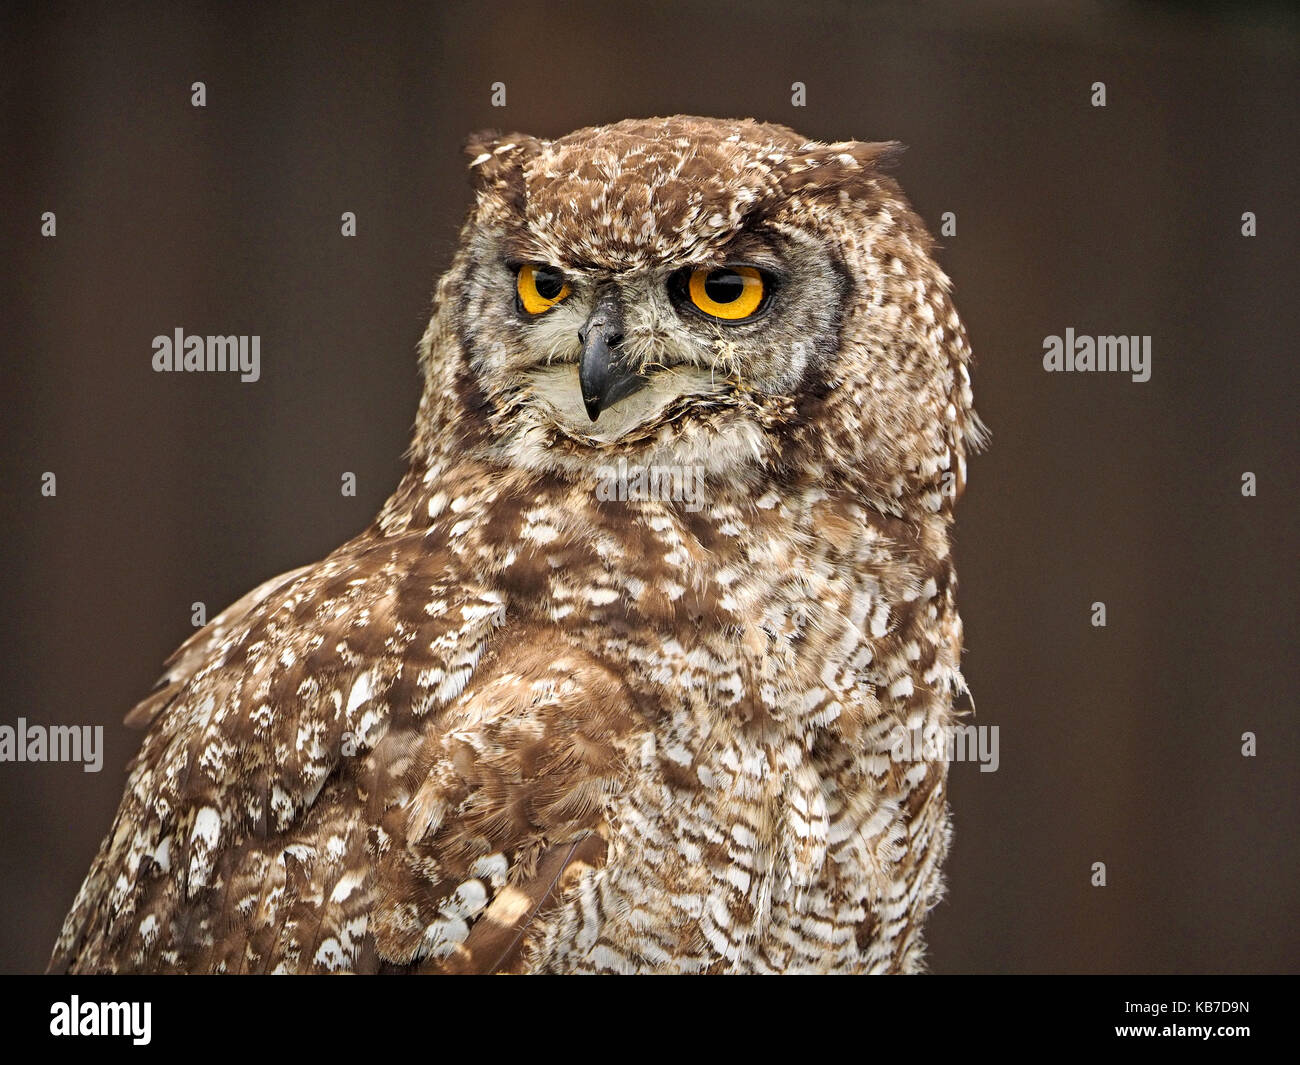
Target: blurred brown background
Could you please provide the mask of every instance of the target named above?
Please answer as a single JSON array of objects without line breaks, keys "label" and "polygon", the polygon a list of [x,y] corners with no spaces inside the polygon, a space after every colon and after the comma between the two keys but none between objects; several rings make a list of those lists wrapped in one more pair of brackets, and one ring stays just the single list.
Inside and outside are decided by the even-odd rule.
[{"label": "blurred brown background", "polygon": [[[546,135],[624,117],[684,112],[782,121],[813,138],[900,139],[910,146],[898,175],[933,230],[946,210],[959,220],[942,253],[976,346],[976,404],[993,431],[993,449],[975,461],[957,532],[968,671],[982,723],[1001,727],[1001,769],[954,768],[950,896],[932,918],[929,955],[935,972],[1278,971],[1298,968],[1296,511],[1298,23],[1285,7],[992,2],[930,6],[752,1],[740,4],[483,3],[404,8],[72,7],[3,15],[3,338],[4,671],[0,723],[105,724],[106,768],[95,776],[74,765],[0,765],[0,970],[39,970],[114,810],[138,736],[119,724],[189,629],[190,603],[205,601],[210,615],[268,576],[322,556],[365,525],[397,480],[419,390],[414,354],[436,274],[446,266],[468,198],[460,141],[488,125]],[[262,335],[263,380],[151,372],[151,338],[179,327],[198,333]],[[1042,338],[1065,331],[1153,335],[1153,378],[1043,373]],[[339,214],[356,211],[360,235],[341,238]],[[339,495],[341,472],[357,472],[358,498]],[[1107,603],[1109,627],[1090,626],[1090,603]],[[57,211],[57,239],[38,235],[45,210]],[[1259,497],[1241,498],[1240,475],[1257,473]],[[1109,887],[1088,885],[1096,860],[1108,863]],[[1257,213],[1259,236],[1240,236],[1242,211]],[[1089,106],[1092,82],[1106,82],[1108,107]],[[1245,730],[1258,734],[1258,758],[1239,755]],[[207,108],[189,105],[193,81],[207,83]],[[45,470],[58,474],[56,499],[38,493]],[[807,107],[791,107],[791,82],[807,83]],[[489,106],[496,81],[507,84],[507,108]]]}]

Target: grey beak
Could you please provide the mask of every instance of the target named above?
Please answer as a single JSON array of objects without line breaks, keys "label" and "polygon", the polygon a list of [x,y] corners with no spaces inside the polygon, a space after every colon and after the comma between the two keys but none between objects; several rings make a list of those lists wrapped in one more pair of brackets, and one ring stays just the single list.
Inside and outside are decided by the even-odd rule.
[{"label": "grey beak", "polygon": [[598,294],[596,306],[578,334],[582,349],[579,366],[580,387],[585,408],[591,420],[596,422],[601,412],[643,387],[647,380],[628,369],[622,361],[619,347],[623,340],[623,314],[617,290],[611,285]]}]

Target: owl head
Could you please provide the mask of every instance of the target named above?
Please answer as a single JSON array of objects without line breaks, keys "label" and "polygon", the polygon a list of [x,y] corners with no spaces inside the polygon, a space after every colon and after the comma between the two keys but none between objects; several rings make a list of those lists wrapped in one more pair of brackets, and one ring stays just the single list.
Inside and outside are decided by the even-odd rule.
[{"label": "owl head", "polygon": [[813,143],[780,125],[678,116],[583,129],[555,140],[483,132],[467,148],[475,198],[454,265],[439,285],[436,313],[425,341],[426,403],[444,438],[504,465],[581,477],[615,457],[651,465],[694,466],[720,484],[756,484],[768,478],[820,478],[828,489],[868,494],[888,507],[942,509],[962,491],[966,450],[978,437],[967,368],[969,347],[923,225],[884,170],[900,151],[896,143]]}]

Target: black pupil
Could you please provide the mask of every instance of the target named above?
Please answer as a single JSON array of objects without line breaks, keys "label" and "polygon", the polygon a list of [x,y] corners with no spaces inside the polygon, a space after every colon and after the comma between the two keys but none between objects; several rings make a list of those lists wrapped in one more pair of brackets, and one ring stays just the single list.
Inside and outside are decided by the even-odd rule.
[{"label": "black pupil", "polygon": [[537,292],[544,300],[553,300],[559,297],[563,289],[564,283],[563,275],[557,270],[546,267],[539,267],[534,270],[533,281]]},{"label": "black pupil", "polygon": [[705,292],[709,299],[718,304],[729,304],[739,299],[745,289],[745,279],[738,273],[728,270],[716,270],[708,275],[704,283]]}]

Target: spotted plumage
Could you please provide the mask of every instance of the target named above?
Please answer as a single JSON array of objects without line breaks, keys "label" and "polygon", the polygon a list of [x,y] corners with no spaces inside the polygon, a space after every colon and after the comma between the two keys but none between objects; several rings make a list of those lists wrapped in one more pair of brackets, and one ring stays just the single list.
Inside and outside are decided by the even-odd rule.
[{"label": "spotted plumage", "polygon": [[[158,687],[129,717],[147,730],[116,819],[66,921],[51,967],[79,971],[900,972],[922,967],[924,915],[940,898],[948,828],[943,761],[901,761],[890,754],[896,729],[947,724],[963,684],[949,531],[969,449],[981,442],[968,379],[969,346],[924,228],[886,172],[894,144],[813,143],[778,125],[679,117],[582,130],[554,141],[485,133],[468,146],[476,199],[420,349],[425,382],[407,474],[370,529],[320,562],[264,583],[180,647]],[[609,497],[598,485],[616,467],[697,472],[699,497]],[[761,282],[761,309],[737,321],[698,312],[699,278],[719,300]],[[543,267],[539,313],[520,304],[522,269]]]}]

